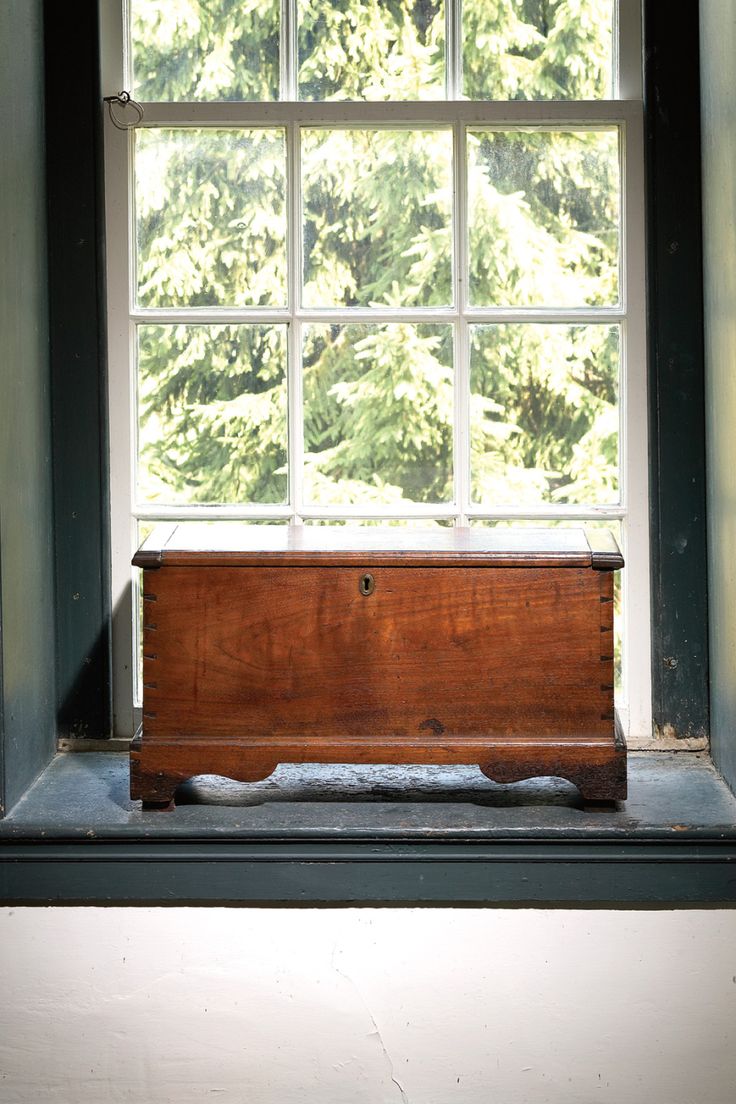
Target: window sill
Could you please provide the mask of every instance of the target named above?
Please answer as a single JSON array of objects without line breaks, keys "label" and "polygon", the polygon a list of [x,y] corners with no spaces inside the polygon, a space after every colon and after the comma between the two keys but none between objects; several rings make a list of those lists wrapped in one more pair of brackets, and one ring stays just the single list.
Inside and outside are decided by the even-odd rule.
[{"label": "window sill", "polygon": [[549,779],[504,786],[486,781],[475,768],[393,768],[284,766],[268,781],[248,786],[217,780],[201,780],[183,787],[178,807],[170,813],[144,811],[129,799],[127,755],[93,752],[58,755],[0,827],[0,899],[6,903],[159,903],[471,905],[695,905],[736,902],[736,800],[704,754],[631,754],[628,801],[614,807],[584,807],[572,785]]}]

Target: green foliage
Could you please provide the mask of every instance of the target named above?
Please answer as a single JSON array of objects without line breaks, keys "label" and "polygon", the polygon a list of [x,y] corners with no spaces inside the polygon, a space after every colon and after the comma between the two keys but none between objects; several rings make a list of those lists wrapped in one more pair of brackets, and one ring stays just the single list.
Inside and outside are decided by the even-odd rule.
[{"label": "green foliage", "polygon": [[279,36],[280,0],[130,0],[135,96],[142,101],[219,100],[277,100],[279,91]]},{"label": "green foliage", "polygon": [[444,44],[445,22],[443,0],[387,0],[330,0],[303,0],[299,4],[299,97],[308,100],[340,100],[441,99],[444,93]]},{"label": "green foliage", "polygon": [[351,502],[442,501],[452,497],[452,433],[453,393],[451,336],[449,326],[396,324],[369,326],[353,324],[339,327],[311,326],[306,337],[304,369],[306,470],[305,485],[307,500],[320,504]]},{"label": "green foliage", "polygon": [[482,325],[471,328],[471,464],[473,499],[484,504],[556,502],[611,502],[617,498],[618,428],[618,331],[617,327],[511,324],[494,326]]},{"label": "green foliage", "polygon": [[[446,502],[452,499],[454,390],[452,325],[399,323],[311,325],[303,333],[304,499],[318,505]],[[616,130],[473,129],[468,133],[469,295],[473,306],[526,308],[616,305],[619,297],[619,168]],[[352,127],[302,131],[304,302],[307,307],[439,307],[452,305],[452,134],[444,127],[409,130]],[[141,307],[287,306],[285,135],[281,129],[139,129],[136,140],[137,294]],[[607,324],[518,323],[470,327],[471,494],[478,503],[609,502],[617,499],[619,330]],[[139,329],[139,496],[147,502],[283,502],[287,495],[286,324],[263,325],[146,325]],[[473,98],[587,98],[611,94],[611,0],[464,0],[464,90]],[[435,0],[299,0],[299,90],[302,98],[409,99],[444,95],[444,7]],[[154,99],[275,98],[278,94],[278,5],[258,0],[135,0],[133,28],[137,95]]]},{"label": "green foliage", "polygon": [[617,138],[616,130],[563,132],[519,130],[515,131],[472,131],[468,134],[469,156],[468,173],[470,256],[470,298],[475,305],[533,306],[563,307],[615,305],[618,299],[618,205],[619,181]]},{"label": "green foliage", "polygon": [[451,130],[306,130],[302,135],[305,238],[305,305],[320,307],[380,304],[386,306],[447,306],[452,302],[451,269],[452,139]]},{"label": "green foliage", "polygon": [[287,401],[286,396],[286,348],[284,327],[251,325],[245,326],[149,325],[139,327],[139,452],[145,460],[142,482],[147,499],[172,502],[282,502],[286,496]]},{"label": "green foliage", "polygon": [[611,0],[463,0],[463,91],[468,98],[509,100],[530,99],[598,99],[611,97],[613,6]]},{"label": "green foliage", "polygon": [[159,129],[139,132],[136,143],[136,199],[138,262],[138,301],[141,306],[285,306],[286,300],[285,148],[281,130],[183,130]]}]

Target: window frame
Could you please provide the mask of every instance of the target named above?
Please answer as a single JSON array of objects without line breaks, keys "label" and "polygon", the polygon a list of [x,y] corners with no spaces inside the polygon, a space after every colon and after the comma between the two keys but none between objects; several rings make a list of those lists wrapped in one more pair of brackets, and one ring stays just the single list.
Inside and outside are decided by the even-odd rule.
[{"label": "window frame", "polygon": [[[0,819],[0,900],[8,904],[166,903],[275,905],[367,904],[530,907],[705,907],[735,903],[736,824],[713,836],[698,830],[700,798],[683,784],[684,821],[661,837],[632,829],[614,844],[586,834],[574,842],[561,840],[553,825],[537,827],[534,843],[508,840],[497,845],[389,844],[283,840],[254,842],[179,832],[168,817],[104,830],[89,820],[93,807],[80,805],[76,828],[61,827],[50,814],[41,825],[23,829]],[[109,602],[105,360],[101,118],[97,64],[97,0],[80,0],[73,25],[64,6],[45,3],[47,182],[54,508],[40,542],[55,543],[56,609],[43,608],[48,637],[55,637],[57,732],[79,738],[74,746],[118,746],[109,739]],[[676,21],[660,0],[645,0],[649,361],[651,437],[652,662],[656,724],[673,726],[685,747],[692,736],[700,740],[708,733],[708,644],[706,560],[697,6],[684,11]],[[47,735],[18,717],[13,735],[2,725],[13,706],[10,689],[0,681],[0,783],[6,812],[45,767],[52,754],[54,670],[43,667],[49,698]],[[27,590],[29,568],[10,526],[1,530],[3,585]],[[25,644],[24,629],[4,619],[6,648]],[[49,426],[37,429],[39,455],[47,455]],[[25,595],[31,617],[38,614],[40,599],[34,588]],[[75,127],[68,127],[71,102],[76,105]],[[107,788],[104,771],[94,785]],[[21,160],[33,172],[26,150]]]},{"label": "window frame", "polygon": [[[648,445],[645,294],[644,156],[641,57],[641,9],[639,0],[620,0],[614,7],[614,66],[618,63],[616,100],[473,102],[459,98],[412,102],[319,102],[287,100],[269,102],[143,103],[145,127],[283,126],[286,132],[287,172],[289,302],[286,308],[137,308],[134,283],[135,239],[133,134],[105,125],[106,240],[127,242],[127,250],[108,251],[107,294],[111,477],[111,553],[113,625],[113,711],[115,736],[131,736],[141,715],[134,703],[135,597],[130,561],[137,545],[138,521],[198,519],[286,519],[298,524],[307,519],[343,518],[354,521],[398,518],[506,521],[515,519],[580,523],[607,519],[621,525],[626,568],[623,625],[623,701],[617,705],[630,748],[651,746],[649,502],[646,478]],[[299,459],[302,439],[300,355],[297,351],[301,326],[310,320],[452,322],[459,337],[455,355],[454,503],[407,507],[305,508],[302,501]],[[285,322],[290,343],[288,376],[290,500],[288,506],[144,507],[135,505],[135,325],[144,321]],[[299,174],[299,129],[301,125],[403,127],[435,125],[452,127],[454,152],[455,300],[452,308],[345,308],[311,309],[302,307],[299,298],[301,205]],[[473,127],[585,128],[618,127],[620,158],[620,300],[618,306],[573,309],[477,308],[463,302],[466,249],[465,129]],[[471,503],[466,480],[469,469],[467,331],[472,322],[610,322],[620,327],[619,468],[622,477],[618,504],[610,506],[481,507]],[[127,0],[101,0],[103,55],[102,76],[104,92],[131,87],[131,51],[127,36]],[[282,88],[293,95],[295,80],[295,0],[282,0]],[[447,0],[448,95],[459,96],[459,1]]]}]

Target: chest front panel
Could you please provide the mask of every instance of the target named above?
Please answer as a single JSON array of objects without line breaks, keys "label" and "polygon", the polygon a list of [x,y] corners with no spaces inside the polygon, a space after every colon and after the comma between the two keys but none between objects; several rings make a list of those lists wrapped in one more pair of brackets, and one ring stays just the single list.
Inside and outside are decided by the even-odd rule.
[{"label": "chest front panel", "polygon": [[[369,739],[379,733],[405,738],[435,735],[446,739],[490,733],[509,736],[575,731],[589,736],[610,727],[612,626],[607,574],[586,569],[374,567],[368,562],[363,570],[350,567],[171,567],[145,573],[144,682],[146,689],[147,734],[196,738],[205,733],[239,736],[351,736]],[[364,576],[371,575],[373,592],[364,594]]]}]

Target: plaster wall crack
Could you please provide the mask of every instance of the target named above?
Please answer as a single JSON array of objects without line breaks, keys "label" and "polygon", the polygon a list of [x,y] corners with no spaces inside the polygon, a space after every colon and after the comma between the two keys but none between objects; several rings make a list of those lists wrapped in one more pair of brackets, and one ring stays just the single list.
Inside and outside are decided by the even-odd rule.
[{"label": "plaster wall crack", "polygon": [[394,1062],[385,1044],[380,1028],[370,1007],[362,991],[353,978],[339,967],[336,962],[337,948],[335,945],[332,953],[331,964],[334,971],[354,989],[372,1025],[371,1035],[376,1038],[385,1060],[390,1078],[399,1091],[402,1104],[411,1104],[407,1093],[402,1083],[396,1076]]}]

